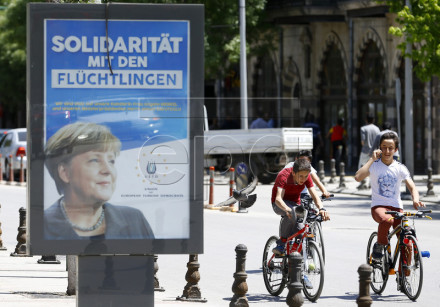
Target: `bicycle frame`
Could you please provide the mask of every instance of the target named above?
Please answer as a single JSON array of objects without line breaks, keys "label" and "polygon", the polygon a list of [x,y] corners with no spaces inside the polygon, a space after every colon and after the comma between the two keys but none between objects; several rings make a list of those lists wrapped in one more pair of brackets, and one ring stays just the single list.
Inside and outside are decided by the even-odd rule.
[{"label": "bicycle frame", "polygon": [[[287,256],[296,251],[300,253],[302,252],[304,240],[305,237],[309,237],[309,235],[313,236],[314,235],[308,233],[309,226],[307,223],[306,226],[291,236],[287,239],[287,243],[286,250]],[[298,240],[294,240],[299,236],[299,243],[297,242]],[[298,244],[295,251],[295,243],[298,243]]]},{"label": "bicycle frame", "polygon": [[[304,239],[305,238],[311,238],[315,236],[309,232],[310,227],[308,222],[306,222],[304,227],[300,230],[291,236],[287,239],[286,250],[286,255],[282,257],[287,257],[292,253],[296,251],[303,254],[304,260],[306,259],[306,254],[301,252],[305,249],[303,244],[307,244]],[[275,259],[275,255],[272,255],[268,261],[268,265],[272,260],[274,257]],[[294,239],[298,237],[299,237],[299,243]],[[295,249],[295,243],[298,243],[298,245]]]},{"label": "bicycle frame", "polygon": [[[404,227],[410,227],[411,230],[415,229],[409,225],[409,221],[406,216],[410,216],[410,213],[404,212],[405,216],[401,218],[400,224],[389,233],[387,237],[388,239],[387,251],[389,256],[389,275],[396,275],[395,268],[399,259],[399,255],[401,255],[401,246],[405,244],[403,240],[407,234],[406,230],[404,233],[402,230]],[[391,239],[396,235],[397,241],[391,258]]]},{"label": "bicycle frame", "polygon": [[[286,251],[286,255],[282,256],[287,258],[290,254],[296,251],[303,255],[304,260],[302,264],[306,265],[307,257],[306,253],[303,253],[303,250],[307,250],[306,249],[307,240],[304,240],[304,238],[312,238],[315,236],[309,232],[310,224],[316,221],[310,222],[307,221],[308,210],[306,210],[303,220],[305,221],[305,226],[294,234],[287,238]],[[269,265],[275,256],[274,254],[267,260]],[[295,247],[295,243],[297,243],[297,247]]]}]

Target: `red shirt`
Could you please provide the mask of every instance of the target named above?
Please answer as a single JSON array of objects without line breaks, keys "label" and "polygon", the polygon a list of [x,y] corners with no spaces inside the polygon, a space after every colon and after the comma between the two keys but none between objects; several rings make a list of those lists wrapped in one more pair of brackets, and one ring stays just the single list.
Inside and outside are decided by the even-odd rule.
[{"label": "red shirt", "polygon": [[341,126],[340,125],[336,125],[331,128],[329,132],[331,133],[331,142],[342,140],[343,140],[344,136],[346,133],[345,129]]},{"label": "red shirt", "polygon": [[310,188],[314,186],[313,182],[309,173],[307,179],[304,184],[300,185],[295,183],[292,174],[294,168],[286,168],[281,170],[277,176],[275,183],[272,190],[272,195],[271,202],[274,203],[276,196],[278,187],[283,188],[285,191],[284,195],[283,200],[287,200],[295,202],[300,205],[300,195],[304,188],[305,187]]}]

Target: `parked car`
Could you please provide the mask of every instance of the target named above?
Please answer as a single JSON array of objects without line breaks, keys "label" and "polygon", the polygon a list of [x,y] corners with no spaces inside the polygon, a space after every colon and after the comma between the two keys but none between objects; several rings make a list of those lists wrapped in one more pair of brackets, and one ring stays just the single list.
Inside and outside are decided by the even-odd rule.
[{"label": "parked car", "polygon": [[[1,157],[0,161],[2,169],[3,175],[4,180],[10,180],[10,156],[12,156],[12,165],[14,176],[18,176],[21,168],[21,163],[23,163],[23,169],[26,170],[27,160],[26,154],[27,148],[27,132],[26,128],[9,129],[0,139],[0,151]],[[20,157],[23,156],[23,159]]]},{"label": "parked car", "polygon": [[7,133],[8,129],[0,129],[0,140],[3,136],[3,135]]}]

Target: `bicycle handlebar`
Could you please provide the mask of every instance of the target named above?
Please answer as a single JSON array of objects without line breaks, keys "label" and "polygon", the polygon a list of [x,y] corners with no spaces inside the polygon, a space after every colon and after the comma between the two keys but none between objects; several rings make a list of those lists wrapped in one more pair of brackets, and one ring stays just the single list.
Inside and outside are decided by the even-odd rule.
[{"label": "bicycle handlebar", "polygon": [[427,217],[425,218],[433,219],[425,214],[433,212],[431,211],[433,210],[425,209],[421,209],[423,210],[418,210],[416,213],[412,212],[406,211],[402,213],[401,212],[393,211],[387,211],[384,213],[388,214],[393,215],[394,218],[401,219],[405,216],[412,216],[420,218]]},{"label": "bicycle handlebar", "polygon": [[334,195],[335,194],[330,194],[329,198],[327,198],[323,195],[321,195],[321,200],[324,201],[330,201],[332,197],[333,199]]}]

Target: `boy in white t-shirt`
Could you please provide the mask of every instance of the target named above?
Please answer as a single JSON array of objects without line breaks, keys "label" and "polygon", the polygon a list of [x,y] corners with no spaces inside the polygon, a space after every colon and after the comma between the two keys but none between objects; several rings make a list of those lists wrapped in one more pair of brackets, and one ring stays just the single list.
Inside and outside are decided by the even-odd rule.
[{"label": "boy in white t-shirt", "polygon": [[392,225],[395,229],[399,223],[399,220],[395,220],[391,215],[384,213],[387,211],[394,211],[403,212],[403,205],[400,196],[400,187],[403,180],[412,196],[413,206],[416,210],[420,207],[426,207],[420,200],[418,192],[407,168],[402,164],[393,159],[393,155],[398,149],[399,139],[395,133],[387,132],[381,136],[380,143],[380,149],[374,150],[372,156],[355,174],[355,180],[359,182],[369,176],[372,190],[372,196],[371,213],[374,220],[379,223],[377,241],[373,248],[373,258],[377,260],[382,258],[383,247],[388,243],[387,234]]}]

